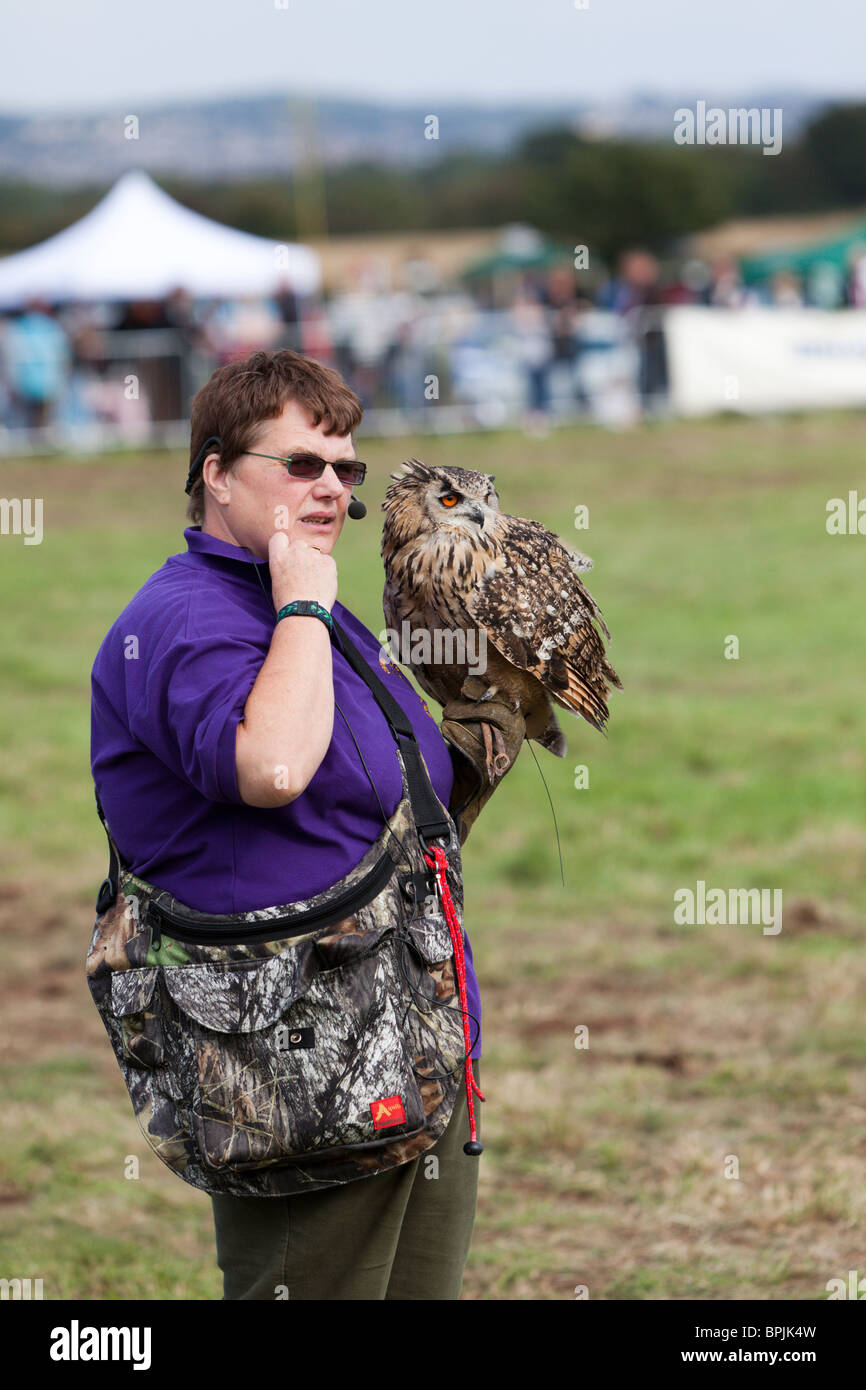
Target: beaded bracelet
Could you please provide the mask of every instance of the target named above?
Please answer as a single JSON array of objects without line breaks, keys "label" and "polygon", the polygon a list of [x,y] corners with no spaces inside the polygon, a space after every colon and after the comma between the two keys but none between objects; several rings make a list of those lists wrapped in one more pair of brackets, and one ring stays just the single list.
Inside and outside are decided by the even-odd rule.
[{"label": "beaded bracelet", "polygon": [[315,616],[325,623],[329,630],[333,632],[333,621],[330,610],[314,601],[296,600],[282,607],[277,614],[277,621],[287,616],[297,615],[306,616]]}]

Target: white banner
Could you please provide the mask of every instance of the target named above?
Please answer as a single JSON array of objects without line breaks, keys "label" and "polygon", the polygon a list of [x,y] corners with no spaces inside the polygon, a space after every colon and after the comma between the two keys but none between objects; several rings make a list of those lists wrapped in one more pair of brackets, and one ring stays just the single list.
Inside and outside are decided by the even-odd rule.
[{"label": "white banner", "polygon": [[814,308],[760,308],[730,309],[684,306],[669,309],[663,316],[670,384],[670,400],[675,414],[702,415],[724,410],[751,413],[774,410],[866,406],[866,310],[841,310],[830,312]]}]

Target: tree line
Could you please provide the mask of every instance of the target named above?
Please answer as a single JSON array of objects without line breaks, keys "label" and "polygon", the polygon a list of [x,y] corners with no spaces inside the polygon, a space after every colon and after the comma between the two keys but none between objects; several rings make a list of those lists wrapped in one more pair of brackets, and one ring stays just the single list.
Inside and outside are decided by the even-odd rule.
[{"label": "tree line", "polygon": [[[611,260],[626,246],[640,243],[661,255],[670,250],[677,237],[707,228],[731,217],[810,212],[866,206],[866,103],[825,108],[776,156],[766,156],[758,145],[677,145],[673,142],[585,139],[566,128],[536,129],[505,154],[455,153],[421,169],[399,168],[373,162],[299,173],[296,177],[203,183],[153,175],[180,202],[216,220],[276,240],[304,239],[312,235],[473,228],[523,221],[568,244],[587,244],[603,259]],[[85,214],[106,191],[104,184],[72,189],[49,189],[17,181],[0,182],[0,255],[40,242]]]}]

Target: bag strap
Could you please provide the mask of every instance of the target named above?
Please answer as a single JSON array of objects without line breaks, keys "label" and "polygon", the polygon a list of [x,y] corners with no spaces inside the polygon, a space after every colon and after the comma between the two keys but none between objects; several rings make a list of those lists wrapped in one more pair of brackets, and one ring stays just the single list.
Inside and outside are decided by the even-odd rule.
[{"label": "bag strap", "polygon": [[[411,723],[406,713],[369,665],[341,627],[333,620],[332,637],[347,662],[368,687],[388,722],[403,759],[414,820],[426,851],[429,841],[442,838],[450,841],[451,829],[450,819],[442,815],[442,807],[434,791]],[[102,916],[116,900],[121,863],[119,853],[111,835],[96,789],[94,788],[98,813],[107,837],[109,848],[109,873],[100,886],[96,906],[97,914]]]},{"label": "bag strap", "polygon": [[442,806],[435,794],[411,723],[407,714],[351,641],[344,629],[333,620],[333,634],[337,644],[348,663],[368,687],[387,720],[400,750],[406,770],[409,793],[414,819],[423,842],[440,838],[450,839],[451,829],[450,817],[443,817]]},{"label": "bag strap", "polygon": [[119,886],[120,858],[109,829],[96,788],[94,787],[97,811],[107,837],[109,849],[109,864],[108,875],[102,882],[99,889],[96,904],[97,915],[101,915],[109,909],[116,899]]}]

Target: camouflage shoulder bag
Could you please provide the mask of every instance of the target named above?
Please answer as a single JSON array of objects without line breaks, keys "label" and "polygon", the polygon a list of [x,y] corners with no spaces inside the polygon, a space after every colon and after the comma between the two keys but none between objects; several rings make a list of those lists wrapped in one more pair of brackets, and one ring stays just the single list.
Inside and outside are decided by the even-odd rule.
[{"label": "camouflage shoulder bag", "polygon": [[472,1073],[462,954],[463,902],[461,858],[455,823],[433,790],[409,718],[336,623],[333,639],[370,688],[390,724],[402,777],[402,798],[377,840],[350,874],[311,899],[235,914],[202,914],[132,873],[122,860],[96,798],[109,843],[110,870],[100,889],[86,968],[89,988],[108,1034],[144,1137],[164,1163],[191,1185],[213,1194],[280,1196],[335,1186],[403,1164],[435,1144],[451,1118],[463,1072],[471,1120],[467,1154],[477,1155],[472,1094],[483,1100]]}]

